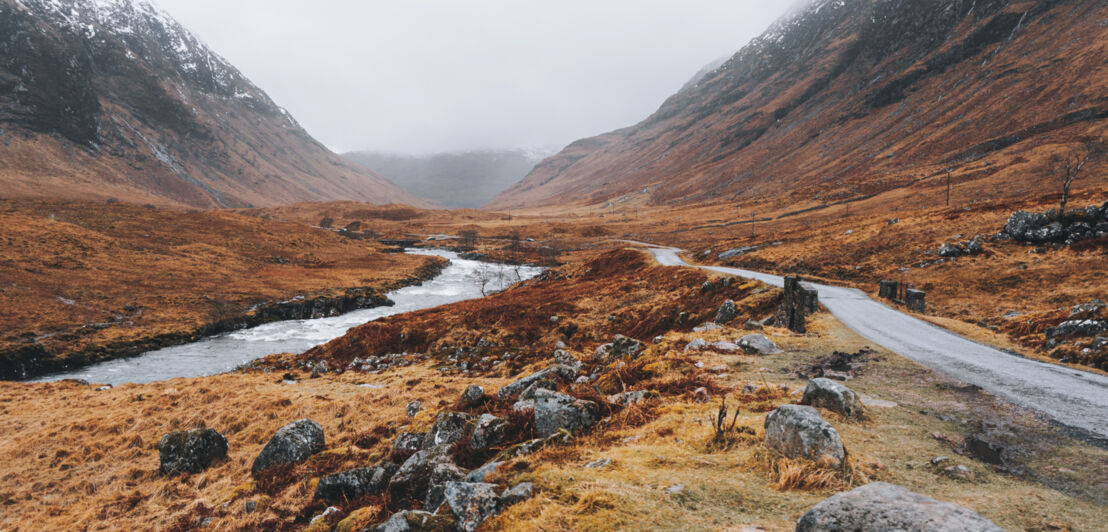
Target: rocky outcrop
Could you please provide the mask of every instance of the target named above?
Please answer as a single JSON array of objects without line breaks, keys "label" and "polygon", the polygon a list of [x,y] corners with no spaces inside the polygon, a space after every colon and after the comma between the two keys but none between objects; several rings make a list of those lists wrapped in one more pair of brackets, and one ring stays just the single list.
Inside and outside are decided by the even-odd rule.
[{"label": "rocky outcrop", "polygon": [[484,483],[456,482],[447,483],[444,494],[445,501],[455,518],[457,528],[465,532],[474,532],[484,520],[501,512],[504,506],[500,496],[496,492],[496,485]]},{"label": "rocky outcrop", "polygon": [[723,302],[718,310],[714,321],[718,324],[725,324],[734,320],[738,315],[738,310],[733,300],[728,299]]},{"label": "rocky outcrop", "polygon": [[301,419],[287,425],[278,430],[262,450],[255,460],[252,467],[252,475],[256,477],[267,468],[280,464],[300,462],[312,455],[321,452],[325,445],[324,431],[319,424],[309,419]]},{"label": "rocky outcrop", "polygon": [[893,530],[907,532],[929,532],[939,530],[957,530],[963,532],[1002,532],[1001,528],[973,511],[958,505],[941,501],[912,492],[902,487],[881,482],[864,485],[848,492],[838,494],[818,504],[806,513],[797,523],[796,532],[849,531],[876,531]]},{"label": "rocky outcrop", "polygon": [[375,528],[375,532],[455,532],[455,522],[452,515],[448,513],[442,514],[435,514],[430,512],[414,510],[404,510],[394,514],[386,521]]},{"label": "rocky outcrop", "polygon": [[400,432],[395,439],[391,451],[390,458],[396,462],[401,463],[423,448],[427,435],[424,433]]},{"label": "rocky outcrop", "polygon": [[816,409],[809,406],[783,405],[768,414],[765,420],[765,440],[768,447],[778,451],[789,458],[802,458],[815,461],[826,461],[831,465],[840,466],[846,458],[846,452],[838,433],[830,424],[825,421]]},{"label": "rocky outcrop", "polygon": [[211,428],[202,428],[183,431],[176,431],[163,436],[158,445],[160,460],[160,470],[162,474],[171,475],[182,473],[199,473],[205,470],[215,462],[227,458],[228,444],[223,435]]},{"label": "rocky outcrop", "polygon": [[570,396],[546,390],[540,390],[535,394],[534,422],[535,432],[542,437],[548,437],[564,429],[572,434],[576,434],[589,428],[599,420],[600,414],[600,406],[591,401],[577,399]]},{"label": "rocky outcrop", "polygon": [[321,500],[328,504],[342,504],[369,495],[382,493],[388,485],[389,480],[399,467],[393,464],[369,468],[358,468],[340,472],[322,477],[317,485],[313,499]]},{"label": "rocky outcrop", "polygon": [[541,370],[502,387],[497,393],[499,399],[505,401],[518,395],[535,383],[545,379],[552,380],[558,380],[564,382],[571,382],[576,376],[577,372],[572,367],[561,365],[555,365],[548,368]]},{"label": "rocky outcrop", "polygon": [[428,449],[437,446],[451,444],[461,440],[472,427],[476,417],[469,414],[457,412],[442,412],[436,418],[434,423],[425,436],[423,443],[423,449]]},{"label": "rocky outcrop", "polygon": [[[406,507],[418,503],[426,504],[429,496],[434,484],[438,484],[440,496],[446,481],[464,478],[466,474],[452,462],[448,453],[448,446],[443,445],[419,451],[407,459],[392,477],[387,490],[394,504],[401,507]],[[437,505],[433,507],[428,505],[424,507],[433,510]]]},{"label": "rocky outcrop", "polygon": [[863,414],[862,406],[853,390],[838,382],[825,378],[817,378],[809,381],[801,400],[801,404],[831,410],[849,418],[860,418]]},{"label": "rocky outcrop", "polygon": [[473,384],[475,385],[469,385],[463,392],[459,401],[459,406],[464,409],[468,409],[480,406],[484,400],[484,390],[481,386]]},{"label": "rocky outcrop", "polygon": [[607,364],[628,357],[632,359],[638,358],[642,353],[645,347],[643,343],[632,338],[617,334],[611,343],[605,344],[601,346],[596,350],[594,358],[598,363]]},{"label": "rocky outcrop", "polygon": [[1068,211],[1063,217],[1055,210],[1044,213],[1017,211],[1011,215],[1001,232],[997,234],[997,238],[1008,239],[1030,244],[1063,244],[1068,245],[1087,239],[1108,237],[1108,201],[1101,205],[1093,205],[1085,208]]},{"label": "rocky outcrop", "polygon": [[481,415],[476,422],[470,440],[470,448],[475,451],[484,451],[499,445],[504,442],[508,428],[508,424],[507,420],[486,413]]}]

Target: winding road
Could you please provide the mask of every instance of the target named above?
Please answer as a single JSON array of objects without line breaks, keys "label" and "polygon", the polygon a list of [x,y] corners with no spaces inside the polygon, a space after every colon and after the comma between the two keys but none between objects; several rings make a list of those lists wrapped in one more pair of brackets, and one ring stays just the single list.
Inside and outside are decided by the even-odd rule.
[{"label": "winding road", "polygon": [[[1087,372],[1016,356],[966,339],[949,331],[891,308],[870,298],[861,290],[809,283],[804,285],[818,290],[820,302],[841,322],[865,338],[885,348],[1022,406],[1042,413],[1064,425],[1078,429],[1097,439],[1108,440],[1108,376]],[[679,256],[680,249],[660,247],[640,242],[631,242],[648,247],[660,264],[668,266],[688,266],[760,281],[778,287],[783,286],[783,277],[730,267],[690,265]]]}]

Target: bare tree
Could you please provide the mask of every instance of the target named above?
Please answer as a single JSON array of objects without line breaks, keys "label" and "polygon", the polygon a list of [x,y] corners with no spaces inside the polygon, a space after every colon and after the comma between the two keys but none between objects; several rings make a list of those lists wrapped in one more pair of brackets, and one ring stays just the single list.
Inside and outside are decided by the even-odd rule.
[{"label": "bare tree", "polygon": [[1062,190],[1058,220],[1064,219],[1072,185],[1089,161],[1100,157],[1108,152],[1108,145],[1100,138],[1089,138],[1082,141],[1081,146],[1076,150],[1066,155],[1056,155],[1051,158],[1052,173],[1059,177]]},{"label": "bare tree", "polygon": [[466,250],[472,250],[476,246],[477,236],[477,232],[473,230],[461,231],[458,240],[459,248]]},{"label": "bare tree", "polygon": [[481,262],[471,275],[471,278],[474,283],[479,289],[482,296],[487,296],[488,292],[489,286],[493,279],[493,273],[488,263]]},{"label": "bare tree", "polygon": [[319,223],[319,227],[326,229],[331,229],[334,223],[334,219],[328,215],[325,215]]},{"label": "bare tree", "polygon": [[509,248],[514,258],[518,259],[519,254],[521,250],[521,238],[520,233],[518,229],[513,229],[509,236]]}]

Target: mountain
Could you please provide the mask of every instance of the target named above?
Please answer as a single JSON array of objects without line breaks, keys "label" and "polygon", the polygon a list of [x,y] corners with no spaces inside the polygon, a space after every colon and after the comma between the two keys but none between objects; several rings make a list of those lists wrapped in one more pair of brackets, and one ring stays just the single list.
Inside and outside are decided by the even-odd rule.
[{"label": "mountain", "polygon": [[952,166],[959,179],[978,179],[1003,173],[1008,184],[1040,170],[1048,149],[1067,150],[1084,135],[1103,135],[1108,115],[1108,23],[1108,3],[1090,0],[820,0],[790,13],[724,63],[669,98],[655,113],[637,125],[578,141],[539,164],[527,178],[487,203],[488,208],[595,203],[630,194],[652,204],[760,200],[823,203],[867,196],[939,175]]},{"label": "mountain", "polygon": [[414,156],[365,151],[343,154],[349,159],[374,169],[410,193],[456,208],[477,208],[526,176],[542,158],[550,154],[518,149],[514,150],[482,150]]},{"label": "mountain", "polygon": [[285,111],[239,72],[168,15],[142,0],[0,0],[0,196],[49,196],[80,199],[109,198],[198,207],[238,207],[321,200],[350,199],[379,203],[399,202],[428,205],[369,170],[333,154],[313,138]]}]

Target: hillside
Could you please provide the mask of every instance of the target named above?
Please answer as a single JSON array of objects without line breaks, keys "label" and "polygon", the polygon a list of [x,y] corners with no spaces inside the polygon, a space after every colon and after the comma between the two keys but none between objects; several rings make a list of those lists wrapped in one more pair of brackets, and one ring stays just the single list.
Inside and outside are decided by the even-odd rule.
[{"label": "hillside", "polygon": [[365,168],[333,154],[313,138],[285,111],[237,70],[169,16],[142,0],[0,0],[0,196],[41,196],[77,199],[108,199],[201,207],[240,207],[317,200],[352,199],[376,203],[427,204]]},{"label": "hillside", "polygon": [[411,194],[431,199],[451,208],[477,208],[525,177],[543,157],[534,152],[523,150],[477,150],[471,151],[432,154],[419,156],[398,155],[369,151],[346,153],[345,157],[375,170]]},{"label": "hillside", "polygon": [[1041,177],[1050,155],[1072,151],[1075,142],[1086,135],[1104,136],[1108,103],[1104,91],[1108,53],[1108,4],[1084,0],[1017,1],[1013,0],[821,0],[782,19],[721,66],[668,99],[653,115],[637,125],[575,142],[538,165],[526,179],[490,201],[489,208],[598,203],[632,194],[650,204],[724,202],[822,205],[904,187],[928,187],[952,166],[955,184],[990,179],[991,195],[1013,198],[1055,187]]}]

